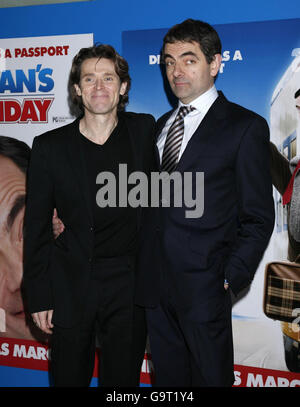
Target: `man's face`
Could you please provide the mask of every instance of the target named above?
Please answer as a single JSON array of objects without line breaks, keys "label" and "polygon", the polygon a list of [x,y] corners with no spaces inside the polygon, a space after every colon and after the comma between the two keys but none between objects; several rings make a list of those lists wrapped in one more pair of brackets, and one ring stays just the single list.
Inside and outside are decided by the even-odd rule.
[{"label": "man's face", "polygon": [[105,58],[97,59],[99,58],[91,58],[83,61],[81,68],[81,76],[79,85],[74,84],[77,95],[82,97],[82,101],[85,109],[85,113],[89,112],[94,115],[105,114],[117,111],[117,107],[120,95],[124,95],[127,84],[125,83],[120,84],[120,80],[115,70],[113,61]]},{"label": "man's face", "polygon": [[165,45],[164,52],[167,77],[173,92],[180,100],[183,104],[188,104],[212,87],[214,83],[214,78],[217,74],[221,63],[221,54],[216,54],[214,59],[209,65],[207,62],[205,56],[196,42],[177,42],[173,43],[168,43]]},{"label": "man's face", "polygon": [[[21,293],[21,284],[23,272],[22,256],[23,252],[23,236],[22,232],[24,212],[25,182],[25,176],[15,164],[10,159],[0,155],[0,307],[5,313],[5,321],[1,320],[1,331],[3,330],[3,322],[5,322],[5,333],[0,331],[0,336],[19,338],[32,338],[29,328],[26,326],[24,308]],[[0,312],[3,319],[3,311]]]}]

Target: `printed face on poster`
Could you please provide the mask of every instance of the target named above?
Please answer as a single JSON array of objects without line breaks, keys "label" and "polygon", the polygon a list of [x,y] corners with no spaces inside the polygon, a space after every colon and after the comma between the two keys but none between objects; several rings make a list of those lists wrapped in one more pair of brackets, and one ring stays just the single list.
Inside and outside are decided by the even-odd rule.
[{"label": "printed face on poster", "polygon": [[[68,78],[73,58],[80,48],[91,46],[93,42],[93,34],[24,38],[0,39],[0,150],[2,154],[0,158],[0,337],[27,339],[46,339],[31,325],[31,319],[26,315],[22,292],[23,258],[23,221],[25,205],[25,175],[32,143],[34,137],[56,127],[70,123],[74,118],[69,111],[68,98]],[[18,140],[16,146],[10,147],[9,138]],[[22,168],[17,163],[21,155]]]}]

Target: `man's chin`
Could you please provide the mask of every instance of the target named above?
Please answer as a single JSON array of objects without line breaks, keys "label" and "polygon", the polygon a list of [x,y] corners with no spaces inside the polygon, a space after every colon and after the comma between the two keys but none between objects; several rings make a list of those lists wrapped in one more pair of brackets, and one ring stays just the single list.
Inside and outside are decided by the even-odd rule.
[{"label": "man's chin", "polygon": [[179,87],[173,88],[173,92],[178,99],[183,103],[186,104],[190,103],[191,99],[192,99],[190,94],[185,87],[181,86],[183,87]]}]

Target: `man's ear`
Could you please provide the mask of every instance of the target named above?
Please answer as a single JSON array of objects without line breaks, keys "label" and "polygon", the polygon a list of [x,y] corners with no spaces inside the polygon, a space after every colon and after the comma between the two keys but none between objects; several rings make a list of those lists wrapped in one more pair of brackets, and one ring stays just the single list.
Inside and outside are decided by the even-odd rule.
[{"label": "man's ear", "polygon": [[215,53],[214,58],[210,64],[210,68],[211,76],[216,77],[219,71],[221,65],[222,59],[222,58],[221,54],[216,54]]},{"label": "man's ear", "polygon": [[121,85],[120,90],[120,94],[122,97],[125,93],[127,88],[127,82],[123,82]]},{"label": "man's ear", "polygon": [[81,90],[79,85],[78,84],[74,84],[75,91],[77,95],[78,96],[82,96]]}]

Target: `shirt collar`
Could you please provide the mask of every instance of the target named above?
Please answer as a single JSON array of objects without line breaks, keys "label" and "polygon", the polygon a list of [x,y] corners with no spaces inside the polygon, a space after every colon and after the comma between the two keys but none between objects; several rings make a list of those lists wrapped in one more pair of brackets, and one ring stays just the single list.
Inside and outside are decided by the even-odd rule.
[{"label": "shirt collar", "polygon": [[[210,89],[205,92],[195,99],[189,104],[187,105],[192,105],[197,111],[202,113],[205,114],[217,98],[218,97],[218,93],[216,88],[214,84]],[[178,105],[178,109],[182,106],[187,106],[180,101],[179,101]],[[192,111],[191,114],[193,113]]]}]

